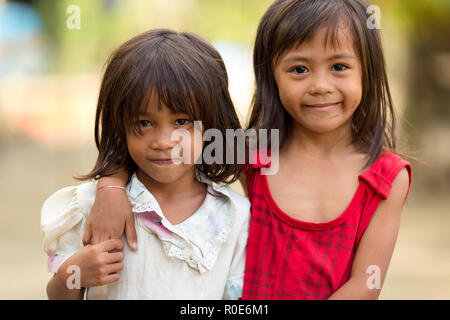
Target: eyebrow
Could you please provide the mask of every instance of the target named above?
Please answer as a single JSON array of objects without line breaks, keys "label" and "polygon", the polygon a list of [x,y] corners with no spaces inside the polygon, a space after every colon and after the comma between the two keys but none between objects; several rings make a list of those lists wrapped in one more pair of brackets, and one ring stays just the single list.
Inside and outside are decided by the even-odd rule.
[{"label": "eyebrow", "polygon": [[[336,54],[332,56],[331,56],[327,59],[328,61],[340,59],[356,59],[356,57],[348,54]],[[295,55],[285,59],[284,62],[292,62],[299,61],[310,62],[310,59],[306,57],[304,57],[297,55]]]}]

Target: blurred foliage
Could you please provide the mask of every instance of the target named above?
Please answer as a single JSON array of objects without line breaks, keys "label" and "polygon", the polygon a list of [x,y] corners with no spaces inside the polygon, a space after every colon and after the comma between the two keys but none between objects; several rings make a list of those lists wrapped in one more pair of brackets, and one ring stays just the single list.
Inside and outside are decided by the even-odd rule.
[{"label": "blurred foliage", "polygon": [[407,115],[418,129],[439,123],[443,125],[448,125],[450,118],[450,0],[396,0],[388,3],[392,8],[392,12],[398,19],[399,24],[404,28],[409,41],[411,61],[408,74],[410,98]]},{"label": "blurred foliage", "polygon": [[416,189],[423,195],[428,194],[434,196],[439,193],[447,196],[450,189],[450,152],[448,148],[448,141],[450,137],[450,0],[396,0],[394,1],[383,1],[384,9],[393,17],[405,38],[408,46],[404,49],[408,56],[406,76],[404,80],[407,97],[405,113],[403,115],[409,125],[405,127],[408,137],[409,149],[420,152],[413,152],[427,163],[427,167],[417,166],[415,172]]},{"label": "blurred foliage", "polygon": [[[259,20],[273,0],[27,0],[41,13],[53,55],[50,59],[52,73],[87,73],[99,70],[114,48],[133,36],[149,29],[166,27],[181,31],[189,31],[197,33],[212,42],[222,40],[239,43],[251,50]],[[391,32],[393,37],[383,37],[389,41],[398,41],[392,48],[398,51],[398,63],[393,72],[399,72],[400,86],[406,97],[402,103],[402,133],[406,133],[409,146],[411,150],[424,150],[428,148],[425,158],[438,168],[433,175],[427,170],[426,175],[429,179],[429,185],[435,185],[438,180],[450,186],[450,153],[445,143],[450,130],[450,0],[370,0],[381,7],[382,19],[390,22],[388,28],[381,31],[385,34]],[[66,9],[71,5],[79,6],[81,13],[81,29],[69,29],[65,24],[70,15]],[[436,131],[437,127],[441,128],[439,140]],[[436,156],[437,149],[441,150],[441,156]],[[438,140],[442,146],[437,147]],[[390,59],[396,55],[391,53]],[[432,140],[433,146],[429,146]]]},{"label": "blurred foliage", "polygon": [[[98,66],[102,65],[113,49],[126,40],[139,33],[152,28],[168,27],[181,31],[189,31],[196,32],[210,41],[223,40],[242,43],[251,49],[256,33],[257,24],[264,12],[274,0],[57,0],[27,0],[41,13],[46,29],[46,33],[52,47],[51,72],[60,73],[71,73],[98,70]],[[450,0],[374,0],[373,3],[381,6],[383,15],[389,16],[402,31],[407,46],[405,50],[410,58],[407,78],[410,96],[406,114],[409,121],[419,128],[436,120],[441,121],[450,121],[450,109],[446,102],[450,100],[449,89],[446,85],[446,74],[442,80],[438,71],[447,72],[444,67],[441,71],[438,63],[446,63],[446,54],[450,52]],[[76,4],[81,10],[81,29],[69,29],[65,24],[70,15],[67,11],[68,6]]]},{"label": "blurred foliage", "polygon": [[[257,24],[263,13],[272,1],[266,0],[157,0],[150,1],[143,0],[40,0],[33,3],[42,16],[45,24],[46,30],[56,53],[52,72],[77,72],[96,67],[104,62],[111,50],[129,38],[148,29],[166,27],[178,30],[195,32],[210,41],[219,40],[225,40],[243,43],[251,43],[255,37]],[[66,11],[69,6],[74,4],[80,7],[81,15],[81,26],[80,30],[67,28],[66,22],[70,15]]]},{"label": "blurred foliage", "polygon": [[410,32],[415,32],[417,26],[427,29],[438,30],[442,27],[443,29],[448,28],[450,21],[450,1],[446,0],[397,0],[393,1],[384,1],[385,5],[390,8],[392,13],[397,16],[399,22]]}]

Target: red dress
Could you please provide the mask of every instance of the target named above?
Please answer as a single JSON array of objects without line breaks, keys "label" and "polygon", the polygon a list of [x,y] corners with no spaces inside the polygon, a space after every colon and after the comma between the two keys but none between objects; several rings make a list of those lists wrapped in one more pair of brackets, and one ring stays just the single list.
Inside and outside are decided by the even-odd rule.
[{"label": "red dress", "polygon": [[[338,218],[325,223],[315,223],[300,221],[289,216],[278,207],[270,193],[265,175],[261,175],[260,169],[270,166],[270,158],[264,160],[262,154],[256,164],[251,165],[254,169],[251,174],[249,166],[244,169],[247,179],[247,186],[249,198],[252,205],[252,211],[247,250],[246,266],[242,299],[326,299],[338,289],[349,279],[353,260],[359,242],[381,200],[387,199],[392,183],[398,174],[405,166],[408,170],[411,184],[411,165],[394,153],[386,151],[371,167],[360,175],[358,188],[349,206]],[[269,162],[266,166],[262,162]]]}]

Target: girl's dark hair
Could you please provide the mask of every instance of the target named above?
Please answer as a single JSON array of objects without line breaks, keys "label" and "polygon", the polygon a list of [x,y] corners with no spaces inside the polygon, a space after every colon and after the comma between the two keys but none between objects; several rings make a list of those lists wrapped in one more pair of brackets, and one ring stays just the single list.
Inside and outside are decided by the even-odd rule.
[{"label": "girl's dark hair", "polygon": [[396,138],[394,134],[396,125],[395,115],[385,67],[385,62],[378,30],[369,28],[367,24],[368,16],[366,12],[368,6],[363,0],[278,0],[271,5],[260,22],[257,33],[254,50],[254,69],[256,81],[256,91],[253,97],[249,124],[249,128],[260,129],[280,129],[280,148],[289,136],[291,127],[291,117],[283,107],[279,97],[278,89],[274,76],[274,66],[278,58],[286,51],[306,41],[310,40],[321,27],[326,27],[326,41],[336,45],[338,32],[343,23],[348,27],[353,37],[356,51],[362,64],[362,99],[360,104],[353,115],[352,130],[353,143],[359,147],[360,151],[368,155],[367,167],[377,160],[383,151],[388,150],[396,152]]},{"label": "girl's dark hair", "polygon": [[[126,134],[131,130],[139,134],[138,117],[140,108],[148,104],[153,91],[159,99],[159,109],[164,105],[174,112],[186,113],[193,121],[201,119],[204,131],[210,128],[219,129],[225,137],[226,129],[242,129],[228,90],[228,78],[224,63],[219,53],[206,41],[193,33],[180,33],[166,29],[158,29],[143,33],[122,44],[110,57],[102,80],[96,112],[95,129],[95,140],[99,153],[95,166],[89,174],[78,178],[82,180],[95,179],[111,175],[124,168],[131,175],[137,168],[127,149]],[[230,183],[237,180],[243,165],[237,164],[208,164],[202,163],[195,166],[214,182]],[[223,155],[229,150],[224,146]],[[204,148],[211,142],[204,142]]]}]

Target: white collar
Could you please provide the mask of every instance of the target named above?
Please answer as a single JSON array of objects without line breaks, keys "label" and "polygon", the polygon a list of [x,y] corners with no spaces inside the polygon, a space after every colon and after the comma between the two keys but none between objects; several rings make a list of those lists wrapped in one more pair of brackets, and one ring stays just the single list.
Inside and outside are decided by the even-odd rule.
[{"label": "white collar", "polygon": [[[221,248],[226,241],[233,225],[236,212],[236,205],[231,197],[229,188],[214,182],[201,172],[196,169],[196,177],[198,181],[206,184],[208,193],[201,207],[190,217],[181,223],[173,226],[164,215],[156,199],[137,177],[135,172],[126,188],[133,212],[138,215],[138,220],[143,228],[151,233],[155,233],[162,242],[166,255],[186,261],[189,265],[203,273],[211,269],[216,261]],[[222,196],[214,196],[210,194],[218,194]]]}]

